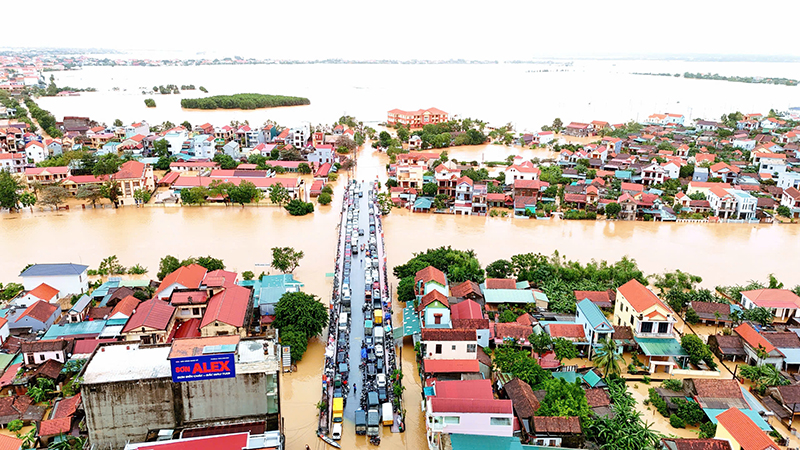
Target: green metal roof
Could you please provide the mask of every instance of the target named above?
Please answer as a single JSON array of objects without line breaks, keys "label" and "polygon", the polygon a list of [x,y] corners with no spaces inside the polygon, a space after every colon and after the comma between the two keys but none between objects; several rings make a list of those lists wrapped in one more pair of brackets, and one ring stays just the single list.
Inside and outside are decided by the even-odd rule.
[{"label": "green metal roof", "polygon": [[526,289],[530,288],[530,285],[528,281],[524,280],[516,283],[516,289]]},{"label": "green metal roof", "polygon": [[635,340],[639,345],[646,356],[689,356],[677,340],[672,338],[635,338]]},{"label": "green metal roof", "polygon": [[15,358],[16,354],[0,354],[0,369],[4,369],[10,365],[11,361]]},{"label": "green metal roof", "polygon": [[403,310],[403,336],[409,336],[421,333],[421,327],[419,318],[416,313],[413,302],[408,302],[406,306]]},{"label": "green metal roof", "polygon": [[593,371],[595,370],[591,370],[582,376],[583,380],[591,387],[594,388],[598,383],[602,381],[602,378]]},{"label": "green metal roof", "polygon": [[450,438],[453,450],[484,450],[488,449],[497,450],[524,450],[519,438],[515,437],[474,435],[451,434]]},{"label": "green metal roof", "polygon": [[585,317],[590,326],[595,330],[602,329],[613,333],[613,328],[599,308],[592,302],[588,299],[583,299],[582,301],[578,302],[577,307]]},{"label": "green metal roof", "polygon": [[558,379],[562,379],[570,383],[574,383],[580,376],[575,372],[571,371],[566,371],[568,372],[552,372],[553,377]]},{"label": "green metal roof", "polygon": [[486,304],[487,303],[495,304],[504,303],[522,303],[526,304],[535,302],[534,296],[532,291],[528,290],[504,289],[486,289],[483,291]]},{"label": "green metal roof", "polygon": [[122,280],[119,282],[119,286],[127,287],[131,288],[138,287],[145,287],[149,286],[150,282],[150,280]]},{"label": "green metal roof", "polygon": [[42,338],[43,340],[56,339],[69,336],[82,335],[100,334],[106,324],[106,320],[93,320],[74,323],[69,323],[61,325],[54,325],[49,328],[47,332]]},{"label": "green metal roof", "polygon": [[416,209],[430,209],[432,206],[432,199],[431,199],[427,197],[419,197],[415,200],[414,207]]},{"label": "green metal roof", "polygon": [[276,304],[283,295],[287,292],[293,292],[293,290],[304,286],[304,284],[294,279],[292,274],[283,274],[279,275],[273,275],[262,277],[260,284],[261,287],[258,292],[258,304]]}]

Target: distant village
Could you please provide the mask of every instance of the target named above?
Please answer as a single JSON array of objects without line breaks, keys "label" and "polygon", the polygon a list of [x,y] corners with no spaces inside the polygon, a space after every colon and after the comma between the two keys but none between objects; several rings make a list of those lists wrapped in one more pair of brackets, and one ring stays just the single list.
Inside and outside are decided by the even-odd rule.
[{"label": "distant village", "polygon": [[604,121],[557,123],[543,131],[518,135],[516,144],[523,148],[546,148],[554,151],[551,157],[531,160],[515,155],[504,161],[484,162],[441,159],[439,152],[419,151],[427,145],[412,130],[448,122],[448,114],[441,111],[402,113],[393,110],[388,113],[388,124],[412,128],[407,148],[409,152],[397,155],[397,162],[388,167],[392,200],[396,205],[413,211],[476,215],[512,214],[517,218],[537,218],[594,219],[599,215],[625,220],[743,222],[772,222],[779,217],[796,218],[800,215],[800,141],[800,123],[795,116],[779,117],[775,114],[730,114],[725,123],[698,119],[689,125],[681,114],[652,114],[640,123],[612,124]]}]

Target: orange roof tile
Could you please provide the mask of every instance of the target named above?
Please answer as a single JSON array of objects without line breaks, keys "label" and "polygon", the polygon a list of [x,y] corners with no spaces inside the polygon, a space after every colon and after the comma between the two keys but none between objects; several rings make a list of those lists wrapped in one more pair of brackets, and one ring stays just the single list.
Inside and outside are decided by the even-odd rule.
[{"label": "orange roof tile", "polygon": [[38,286],[29,292],[28,294],[45,301],[49,301],[58,295],[59,291],[45,283],[43,283]]},{"label": "orange roof tile", "polygon": [[738,409],[731,408],[717,416],[718,424],[724,427],[735,441],[740,445],[742,450],[778,450],[779,448],[775,442],[748,417]]},{"label": "orange roof tile", "polygon": [[658,305],[669,311],[671,311],[656,295],[645,286],[641,284],[638,280],[633,279],[618,288],[619,293],[623,295],[631,305],[637,312],[642,312],[651,307]]},{"label": "orange roof tile", "polygon": [[752,348],[756,349],[760,346],[764,348],[767,353],[771,352],[776,349],[770,342],[759,333],[748,323],[743,323],[733,330],[742,337]]}]

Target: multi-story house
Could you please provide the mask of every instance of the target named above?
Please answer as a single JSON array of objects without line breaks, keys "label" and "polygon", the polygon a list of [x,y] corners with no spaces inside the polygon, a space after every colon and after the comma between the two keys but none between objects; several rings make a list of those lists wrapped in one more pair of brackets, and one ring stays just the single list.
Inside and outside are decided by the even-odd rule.
[{"label": "multi-story house", "polygon": [[724,183],[731,183],[736,179],[738,175],[741,170],[737,166],[732,166],[724,162],[719,162],[710,166],[710,174],[711,178],[717,178],[721,179]]},{"label": "multi-story house", "polygon": [[422,345],[421,350],[424,360],[477,360],[477,334],[475,330],[440,328],[423,328],[421,331],[421,339]]},{"label": "multi-story house", "polygon": [[119,183],[121,194],[119,197],[120,204],[125,205],[134,205],[138,202],[134,197],[136,190],[142,190],[151,192],[155,190],[155,183],[152,166],[136,161],[132,160],[126,162],[121,165],[117,173],[113,174],[113,179]]},{"label": "multi-story house", "polygon": [[146,121],[134,123],[124,128],[124,138],[127,139],[139,134],[146,136],[150,133],[150,127]]},{"label": "multi-story house", "polygon": [[591,125],[584,123],[572,122],[566,126],[563,131],[563,134],[570,136],[579,137],[585,137],[590,135],[591,129]]},{"label": "multi-story house", "polygon": [[781,153],[775,153],[760,151],[754,151],[751,156],[753,164],[759,166],[759,173],[769,173],[773,174],[775,173],[780,174],[786,171],[786,155]]},{"label": "multi-story house", "polygon": [[25,153],[29,161],[35,164],[42,162],[47,156],[45,147],[43,143],[38,141],[29,141],[25,146]]},{"label": "multi-story house", "polygon": [[408,188],[421,189],[423,185],[423,177],[427,167],[423,165],[397,165],[397,180],[399,187]]},{"label": "multi-story house", "polygon": [[321,144],[315,146],[311,152],[307,156],[308,162],[314,164],[318,167],[326,163],[331,164],[335,164],[335,151],[332,144]]},{"label": "multi-story house", "polygon": [[751,220],[755,219],[758,199],[750,194],[749,192],[742,190],[731,189],[727,190],[734,196],[736,207],[735,213],[737,218],[744,220]]},{"label": "multi-story house", "polygon": [[309,140],[311,136],[310,127],[309,123],[305,123],[300,126],[290,129],[289,137],[290,139],[290,144],[294,147],[298,149],[302,149],[306,147]]},{"label": "multi-story house", "polygon": [[441,194],[446,195],[451,198],[455,196],[456,185],[460,177],[460,170],[454,168],[450,168],[443,164],[439,164],[434,171],[434,178],[438,186],[437,194]]},{"label": "multi-story house", "polygon": [[436,108],[431,108],[427,109],[422,109],[415,111],[407,111],[396,109],[388,111],[387,116],[387,124],[391,126],[394,125],[402,125],[412,129],[417,129],[429,124],[443,123],[448,121],[448,113]]},{"label": "multi-story house", "polygon": [[488,208],[488,186],[485,184],[476,184],[473,186],[472,201],[472,214],[483,215],[487,214]]},{"label": "multi-story house", "polygon": [[183,143],[181,153],[184,153],[196,159],[212,159],[216,152],[215,141],[213,136],[207,135],[198,135],[188,139],[188,140]]},{"label": "multi-story house", "polygon": [[224,142],[227,142],[233,139],[235,134],[235,130],[230,126],[227,125],[222,127],[218,127],[214,129],[214,137],[216,140],[220,140]]},{"label": "multi-story house", "polygon": [[642,180],[645,185],[658,184],[663,183],[665,178],[666,172],[660,164],[653,162],[642,169]]},{"label": "multi-story house", "polygon": [[741,304],[746,309],[753,309],[759,307],[767,308],[774,314],[773,322],[778,323],[785,324],[794,319],[796,320],[797,310],[800,309],[800,297],[793,292],[787,289],[756,289],[758,290],[741,291]]},{"label": "multi-story house", "polygon": [[454,207],[454,211],[456,214],[469,215],[473,214],[472,213],[473,180],[463,175],[458,181],[456,185]]},{"label": "multi-story house", "polygon": [[429,266],[418,271],[415,275],[415,293],[418,300],[433,290],[437,290],[446,297],[448,294],[449,288],[445,273],[432,266]]},{"label": "multi-story house", "polygon": [[513,185],[515,180],[538,180],[541,172],[539,168],[534,166],[532,162],[528,161],[522,161],[520,157],[512,165],[507,167],[504,171],[505,175],[505,185]]},{"label": "multi-story house", "polygon": [[779,174],[777,182],[777,186],[781,188],[786,189],[790,187],[794,187],[796,189],[800,189],[800,172],[785,172]]},{"label": "multi-story house", "polygon": [[25,170],[26,162],[26,153],[0,153],[0,169],[12,173],[21,173]]},{"label": "multi-story house", "polygon": [[65,166],[56,166],[52,167],[48,167],[26,168],[25,171],[26,180],[28,184],[36,182],[44,185],[51,184],[58,184],[62,182],[70,176],[70,168]]},{"label": "multi-story house", "polygon": [[[586,341],[589,343],[589,351],[592,352],[594,346],[610,338],[614,331],[613,327],[597,305],[587,298],[583,299],[576,304],[576,324],[582,325]],[[592,357],[590,352],[589,358]]]},{"label": "multi-story house", "polygon": [[162,139],[167,141],[167,147],[171,154],[174,155],[180,153],[183,148],[183,144],[189,139],[188,131],[183,127],[175,127],[166,132],[159,140]]},{"label": "multi-story house", "polygon": [[439,450],[444,448],[442,434],[496,436],[511,437],[514,432],[514,412],[511,400],[495,399],[490,380],[472,380],[430,381],[430,391],[427,387],[425,392],[433,392],[433,395],[428,395],[425,400],[426,436],[430,450]]},{"label": "multi-story house", "polygon": [[634,278],[618,288],[616,294],[614,317],[617,326],[631,326],[635,340],[643,350],[644,355],[649,361],[649,369],[651,373],[662,371],[670,373],[679,364],[674,358],[683,358],[687,356],[674,336],[673,329],[676,319],[673,311],[645,286]]},{"label": "multi-story house", "polygon": [[731,191],[717,186],[708,189],[707,199],[715,216],[724,218],[726,219],[732,217],[736,211],[736,197],[728,191]]},{"label": "multi-story house", "polygon": [[175,308],[164,301],[154,298],[140,304],[129,319],[121,332],[127,341],[134,341],[138,340],[145,344],[163,344],[168,342],[168,339],[176,323]]},{"label": "multi-story house", "polygon": [[781,206],[784,206],[790,209],[790,214],[792,218],[800,217],[800,190],[794,187],[787,187],[783,192],[781,198]]}]

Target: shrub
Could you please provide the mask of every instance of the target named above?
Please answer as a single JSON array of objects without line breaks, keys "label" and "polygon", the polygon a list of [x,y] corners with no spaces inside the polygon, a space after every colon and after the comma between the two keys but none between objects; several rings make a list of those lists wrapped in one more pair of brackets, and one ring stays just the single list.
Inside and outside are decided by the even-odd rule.
[{"label": "shrub", "polygon": [[679,392],[683,390],[683,384],[682,380],[676,379],[670,379],[663,382],[662,383],[662,387],[676,392]]},{"label": "shrub", "polygon": [[651,388],[648,390],[650,403],[656,408],[658,412],[662,414],[663,417],[668,417],[668,410],[667,405],[665,400],[658,395],[654,388]]},{"label": "shrub", "polygon": [[643,377],[643,383],[647,385],[649,385],[651,382],[651,377],[650,377],[646,375],[644,376]]},{"label": "shrub", "polygon": [[685,428],[685,424],[684,420],[679,417],[675,414],[671,414],[669,418],[670,425],[675,428]]},{"label": "shrub", "polygon": [[327,205],[331,203],[331,195],[323,192],[318,197],[318,203],[321,205]]},{"label": "shrub", "polygon": [[307,203],[298,199],[294,199],[285,205],[285,209],[293,216],[300,216],[308,214],[314,212],[314,207],[313,203]]},{"label": "shrub", "polygon": [[695,425],[703,421],[705,414],[699,404],[695,402],[680,398],[672,398],[671,402],[679,407],[675,414],[686,424]]},{"label": "shrub", "polygon": [[150,98],[144,100],[145,105],[149,108],[153,108],[156,107],[156,104],[154,100]]},{"label": "shrub", "polygon": [[23,427],[23,421],[18,419],[15,419],[8,423],[7,428],[9,431],[14,432],[21,430]]},{"label": "shrub", "polygon": [[685,317],[685,321],[690,324],[696,324],[700,321],[700,317],[694,309],[690,307],[686,312]]},{"label": "shrub", "polygon": [[704,439],[710,439],[715,437],[716,433],[716,425],[711,422],[705,422],[700,425],[699,430],[699,438]]}]

